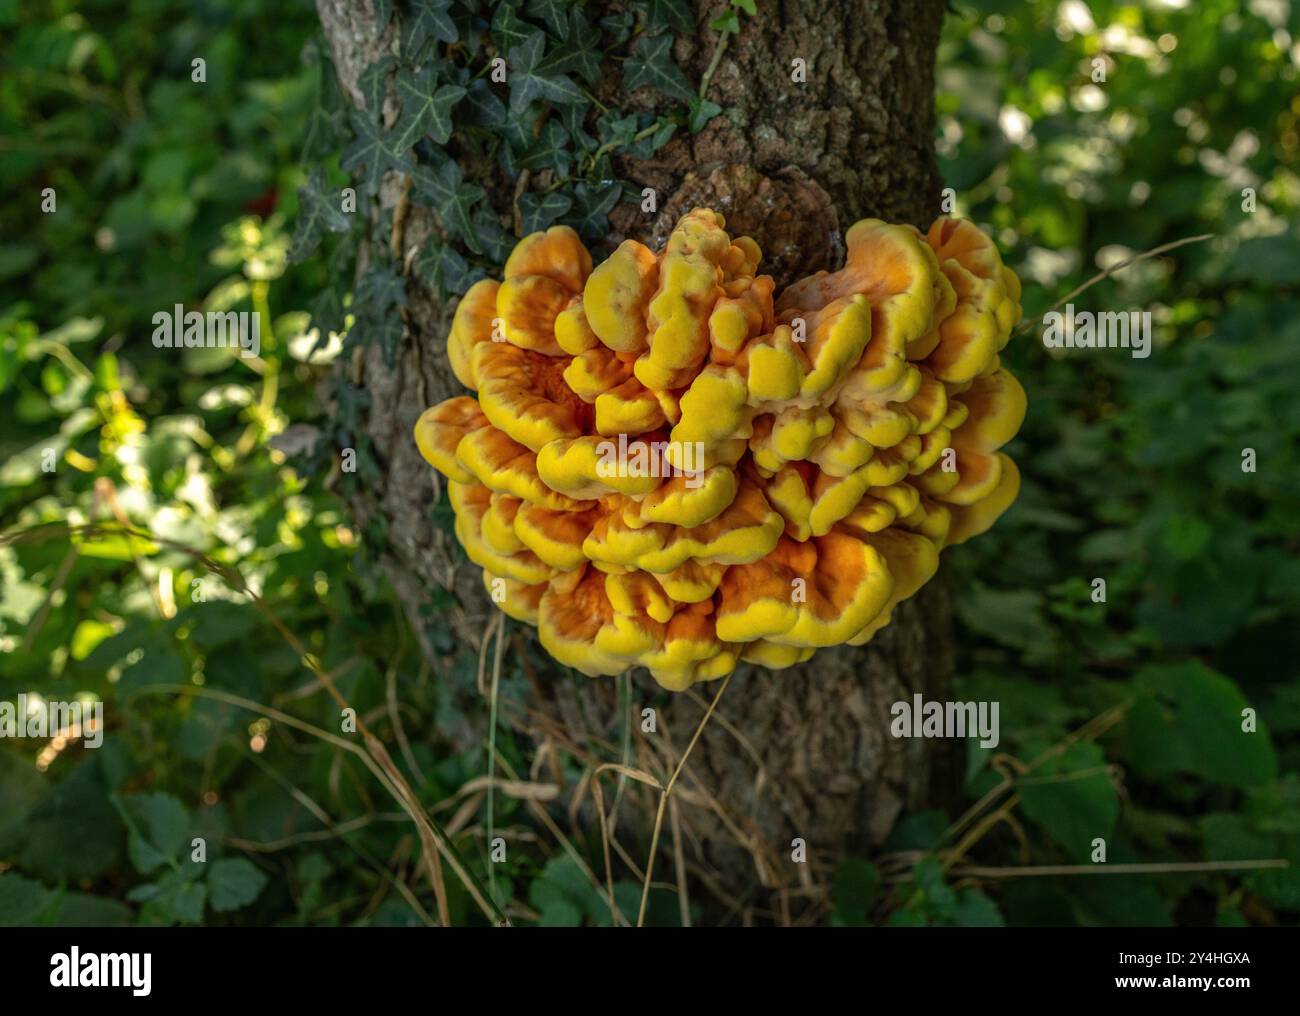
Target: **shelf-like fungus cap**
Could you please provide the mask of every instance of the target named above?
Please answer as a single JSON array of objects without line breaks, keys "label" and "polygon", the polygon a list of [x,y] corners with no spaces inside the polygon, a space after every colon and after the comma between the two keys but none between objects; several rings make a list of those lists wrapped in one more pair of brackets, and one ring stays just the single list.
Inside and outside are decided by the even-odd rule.
[{"label": "shelf-like fungus cap", "polygon": [[697,208],[681,218],[660,253],[628,239],[597,267],[572,230],[557,226],[521,239],[505,265],[502,282],[477,282],[459,302],[447,345],[453,373],[478,396],[457,396],[423,413],[414,439],[426,460],[445,475],[459,540],[496,603],[512,618],[538,626],[542,646],[557,660],[587,675],[609,675],[644,665],[665,688],[678,690],[728,674],[742,662],[776,669],[806,662],[818,648],[868,642],[935,572],[940,550],[986,530],[1016,497],[1020,475],[1002,449],[1025,417],[1026,395],[997,357],[1019,316],[1019,284],[985,234],[968,222],[942,218],[928,231],[866,219],[849,229],[845,267],[811,276],[777,293],[752,239],[729,236],[721,214]]}]

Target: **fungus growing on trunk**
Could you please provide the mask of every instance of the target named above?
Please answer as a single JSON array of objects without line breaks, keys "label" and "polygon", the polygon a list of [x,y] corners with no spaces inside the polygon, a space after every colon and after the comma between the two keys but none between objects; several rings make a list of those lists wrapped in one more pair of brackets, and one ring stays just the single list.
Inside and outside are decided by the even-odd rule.
[{"label": "fungus growing on trunk", "polygon": [[639,664],[673,691],[725,675],[743,660],[778,669],[804,661],[819,647],[866,643],[936,571],[939,551],[986,531],[1016,498],[1020,474],[1000,448],[1016,434],[1026,411],[1025,393],[998,358],[1020,315],[1018,282],[989,238],[971,223],[943,217],[924,235],[914,228],[865,219],[848,230],[845,267],[804,278],[777,295],[753,240],[728,236],[722,215],[699,207],[681,218],[662,253],[628,240],[596,268],[575,233],[562,225],[521,239],[506,264],[503,282],[480,281],[459,301],[447,347],[454,373],[478,397],[458,396],[424,412],[414,434],[424,458],[447,477],[458,538],[504,612],[539,627],[541,643],[555,658],[590,675],[616,674]]}]

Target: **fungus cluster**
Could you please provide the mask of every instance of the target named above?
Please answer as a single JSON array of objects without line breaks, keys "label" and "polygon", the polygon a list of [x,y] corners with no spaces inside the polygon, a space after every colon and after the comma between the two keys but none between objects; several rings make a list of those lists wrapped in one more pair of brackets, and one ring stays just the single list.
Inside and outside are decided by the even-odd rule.
[{"label": "fungus cluster", "polygon": [[660,254],[629,239],[598,267],[571,228],[557,226],[521,239],[506,263],[503,281],[480,280],[460,301],[447,343],[455,377],[478,395],[454,397],[424,412],[414,434],[425,459],[447,477],[457,536],[503,611],[539,628],[542,645],[553,657],[589,675],[616,674],[639,664],[674,691],[727,674],[742,660],[777,669],[805,661],[820,647],[866,643],[936,571],[939,551],[987,530],[1017,495],[1019,472],[999,448],[1017,432],[1026,410],[1025,394],[998,356],[1020,314],[1020,285],[987,236],[969,222],[942,217],[928,231],[866,219],[848,230],[846,266],[804,278],[777,296],[752,238],[728,236],[721,214],[697,208],[681,218]]}]

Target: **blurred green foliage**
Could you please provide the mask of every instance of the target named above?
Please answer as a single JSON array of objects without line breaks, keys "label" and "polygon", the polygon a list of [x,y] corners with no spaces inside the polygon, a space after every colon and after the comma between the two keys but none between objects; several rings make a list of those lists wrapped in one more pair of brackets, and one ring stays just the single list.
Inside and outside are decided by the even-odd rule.
[{"label": "blurred green foliage", "polygon": [[[347,444],[365,396],[325,383],[340,343],[316,322],[384,327],[365,302],[391,286],[347,287],[346,236],[295,266],[340,225],[318,202],[365,154],[349,147],[308,1],[53,0],[36,8],[0,0],[0,390],[8,425],[0,439],[0,528],[21,536],[0,547],[0,696],[102,697],[109,723],[103,748],[0,742],[0,923],[417,924],[435,912],[412,824],[354,756],[267,714],[337,733],[340,710],[267,616],[277,617],[390,745],[422,804],[448,821],[489,768],[477,665],[431,612],[424,632],[450,664],[435,682],[370,551],[325,483],[289,468],[295,423]],[[1300,545],[1300,263],[1296,14],[1293,2],[956,3],[939,52],[937,145],[959,211],[991,229],[1024,282],[1026,316],[1038,315],[1100,268],[1153,246],[1208,232],[1215,238],[1127,268],[1073,300],[1078,310],[1150,309],[1157,329],[1154,353],[1045,349],[1031,329],[1003,354],[1030,394],[1029,418],[1010,450],[1025,476],[1021,499],[991,532],[947,556],[959,625],[958,696],[1000,703],[1002,744],[969,748],[966,791],[972,803],[999,787],[1007,808],[946,871],[937,852],[963,840],[947,815],[906,815],[880,857],[847,861],[832,881],[830,920],[840,924],[1291,924],[1300,910],[1300,869],[1069,878],[963,876],[962,866],[1089,864],[1100,835],[1110,864],[1300,858]],[[455,837],[462,861],[518,919],[546,924],[609,923],[609,908],[583,867],[602,868],[597,837],[574,841],[581,865],[517,799],[498,793],[490,822],[513,830],[508,864],[487,862],[487,819]],[[610,143],[650,155],[669,127],[696,130],[718,111],[683,94],[674,118],[609,116],[583,149],[581,121],[561,120],[570,140],[510,138],[508,106],[482,99],[483,115],[505,118],[468,139],[512,173],[527,159],[576,160],[570,191],[522,210],[538,223],[600,215]],[[267,323],[257,361],[222,350],[155,350],[149,319],[179,302],[189,309],[259,310]],[[451,292],[493,260],[481,194],[451,177],[427,185],[463,212],[467,233],[426,254],[420,270]],[[635,4],[647,33],[623,68],[672,96],[682,87],[656,38],[679,27],[680,3]],[[472,23],[464,3],[398,4],[410,45],[434,47]],[[572,31],[555,4],[527,2],[479,27],[519,44]],[[546,666],[530,641],[512,639],[500,690],[503,709],[531,694],[525,669]],[[549,51],[523,87],[562,103],[587,64],[548,68]],[[501,764],[527,774],[528,749],[504,726],[496,736]],[[466,890],[449,878],[449,910],[457,923],[480,919]],[[649,923],[679,921],[673,892],[651,893]],[[765,10],[737,2],[714,30],[730,33]],[[454,90],[410,129],[438,136]],[[215,569],[232,567],[263,600],[265,614]],[[153,538],[76,527],[121,519]],[[620,910],[636,912],[638,886],[616,883]],[[474,87],[446,65],[439,88]],[[634,22],[601,24],[606,44]],[[1259,716],[1255,734],[1241,731],[1245,708]],[[900,879],[897,857],[924,856]]]}]

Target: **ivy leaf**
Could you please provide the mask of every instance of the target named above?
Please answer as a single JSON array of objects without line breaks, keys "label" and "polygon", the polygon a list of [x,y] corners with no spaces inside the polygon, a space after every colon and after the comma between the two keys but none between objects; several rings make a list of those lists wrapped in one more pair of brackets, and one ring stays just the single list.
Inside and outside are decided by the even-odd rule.
[{"label": "ivy leaf", "polygon": [[505,139],[510,149],[515,152],[525,152],[534,142],[533,125],[539,114],[537,106],[530,106],[521,111],[511,110],[497,128],[499,135]]},{"label": "ivy leaf", "polygon": [[720,15],[709,22],[709,28],[717,32],[725,34],[738,34],[740,30],[738,11],[733,7],[728,7]]},{"label": "ivy leaf", "polygon": [[618,202],[622,192],[620,184],[614,181],[603,185],[591,185],[585,182],[579,182],[574,189],[577,206],[575,213],[566,220],[583,236],[594,240],[603,239],[608,231],[608,214]]},{"label": "ivy leaf", "polygon": [[700,133],[708,123],[722,112],[722,108],[718,104],[697,97],[691,100],[689,107],[688,127],[692,135]]},{"label": "ivy leaf", "polygon": [[637,141],[629,147],[628,152],[631,157],[638,159],[647,159],[666,143],[677,130],[678,124],[667,120],[659,126],[657,130],[648,136]]},{"label": "ivy leaf", "polygon": [[348,345],[377,343],[387,365],[392,366],[395,361],[395,353],[403,332],[403,324],[398,308],[406,305],[405,281],[390,264],[377,264],[358,280],[354,301],[355,321],[348,335]]},{"label": "ivy leaf", "polygon": [[451,0],[407,0],[408,13],[401,20],[403,32],[401,47],[402,53],[408,57],[415,57],[430,36],[442,42],[453,43],[459,40],[459,31],[448,13],[451,6]]},{"label": "ivy leaf", "polygon": [[580,106],[566,106],[561,108],[560,118],[574,145],[581,152],[588,152],[594,150],[597,146],[597,141],[583,128],[588,110]]},{"label": "ivy leaf", "polygon": [[381,318],[357,317],[347,335],[346,348],[375,344],[380,349],[386,366],[393,367],[395,363],[395,354],[403,333],[403,324],[400,318],[395,315]]},{"label": "ivy leaf", "polygon": [[445,228],[461,239],[475,252],[480,253],[482,249],[474,235],[471,219],[472,206],[482,199],[485,192],[478,186],[465,183],[459,164],[446,158],[439,166],[432,168],[422,166],[417,168],[413,177],[415,195],[436,210]]},{"label": "ivy leaf", "polygon": [[529,16],[541,20],[545,23],[552,34],[562,39],[568,39],[566,16],[566,11],[571,5],[569,0],[529,0],[526,10]]},{"label": "ivy leaf", "polygon": [[601,115],[596,122],[597,136],[603,146],[620,147],[631,143],[638,130],[638,120],[635,114],[619,116],[617,110],[611,110]]},{"label": "ivy leaf", "polygon": [[691,35],[694,31],[694,23],[690,8],[685,0],[644,0],[640,5],[644,11],[646,18],[646,32],[651,35],[667,30],[676,35]]},{"label": "ivy leaf", "polygon": [[412,147],[423,137],[429,135],[437,145],[445,144],[450,138],[453,127],[451,110],[466,94],[466,90],[458,86],[446,84],[434,88],[435,81],[432,68],[426,67],[416,72],[405,68],[397,75],[396,88],[401,105],[401,115],[392,132],[394,146],[402,152]]},{"label": "ivy leaf", "polygon": [[324,232],[342,233],[348,231],[350,225],[348,219],[339,206],[338,195],[326,190],[324,171],[318,165],[312,172],[306,185],[298,190],[299,210],[289,257],[291,263],[300,263],[312,254],[319,245]]},{"label": "ivy leaf", "polygon": [[367,271],[358,281],[355,297],[358,307],[366,316],[375,317],[387,316],[393,308],[406,306],[405,280],[390,265],[380,264]]},{"label": "ivy leaf", "polygon": [[334,150],[342,139],[346,128],[346,114],[340,109],[326,109],[319,102],[312,111],[305,129],[300,161],[306,163],[321,159]]},{"label": "ivy leaf", "polygon": [[510,234],[503,228],[497,216],[484,206],[475,210],[473,221],[475,237],[487,258],[497,264],[504,264],[514,245],[514,241]]},{"label": "ivy leaf", "polygon": [[622,45],[631,35],[635,21],[635,15],[630,11],[624,11],[617,14],[606,15],[600,19],[598,23],[601,29],[609,39],[611,45],[616,46]]},{"label": "ivy leaf", "polygon": [[454,248],[439,243],[435,237],[430,237],[422,254],[414,264],[415,271],[438,289],[443,297],[458,295],[467,291],[474,282],[486,277],[486,271],[479,266],[471,264]]},{"label": "ivy leaf", "polygon": [[372,5],[376,23],[381,30],[387,27],[388,23],[391,19],[393,11],[393,0],[374,0]]},{"label": "ivy leaf", "polygon": [[366,110],[375,119],[380,115],[386,92],[386,79],[396,66],[396,61],[391,57],[385,57],[367,66],[358,77],[357,85],[364,99]]},{"label": "ivy leaf", "polygon": [[539,31],[533,31],[524,42],[510,50],[508,54],[510,91],[510,107],[512,111],[522,110],[535,99],[542,98],[560,104],[586,102],[586,96],[565,74],[547,73],[545,68],[541,66],[545,44],[545,36]]},{"label": "ivy leaf", "polygon": [[478,126],[496,127],[504,123],[507,115],[505,105],[492,89],[485,79],[477,79],[468,86],[464,108],[470,122]]},{"label": "ivy leaf", "polygon": [[625,88],[630,92],[644,86],[652,87],[666,96],[688,102],[695,98],[694,91],[671,55],[672,37],[662,35],[651,37],[643,37],[638,43],[633,55],[626,60],[623,67]]},{"label": "ivy leaf", "polygon": [[545,229],[569,211],[573,203],[571,198],[559,192],[553,191],[541,194],[530,192],[522,194],[518,201],[521,230],[525,235]]},{"label": "ivy leaf", "polygon": [[565,45],[543,59],[537,70],[543,77],[571,72],[575,72],[590,84],[594,85],[599,81],[602,56],[600,32],[589,24],[578,10],[572,10],[569,17],[569,27],[564,37]]},{"label": "ivy leaf", "polygon": [[393,142],[370,117],[358,113],[353,115],[352,122],[356,136],[352,144],[344,151],[340,164],[344,170],[355,174],[359,172],[361,187],[365,193],[374,194],[378,192],[386,171],[412,172],[416,166],[406,151],[396,148]]},{"label": "ivy leaf", "polygon": [[572,158],[569,149],[569,136],[561,124],[553,120],[548,122],[538,138],[517,161],[518,168],[536,171],[547,169],[554,169],[562,176],[567,176]]},{"label": "ivy leaf", "polygon": [[498,4],[494,12],[491,25],[491,33],[499,52],[505,52],[524,43],[535,30],[532,26],[518,18],[516,5],[507,1]]}]

